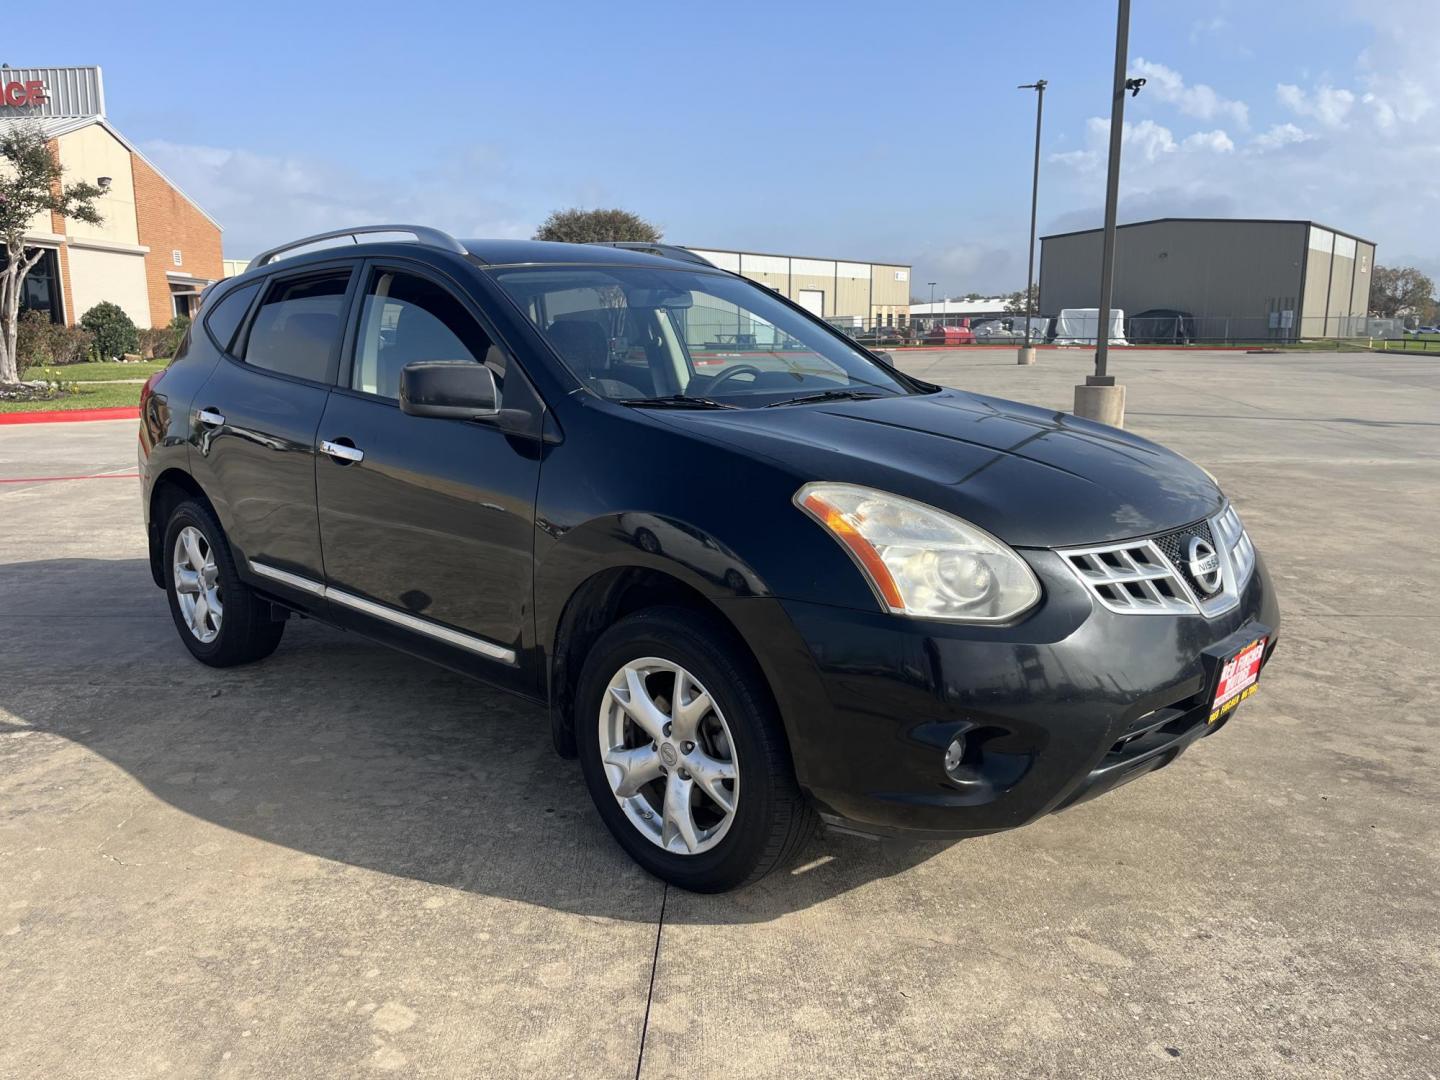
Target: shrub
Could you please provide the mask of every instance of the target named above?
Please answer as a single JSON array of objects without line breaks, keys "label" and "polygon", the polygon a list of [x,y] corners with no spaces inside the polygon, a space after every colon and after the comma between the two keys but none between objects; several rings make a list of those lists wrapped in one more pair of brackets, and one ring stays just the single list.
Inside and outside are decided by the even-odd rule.
[{"label": "shrub", "polygon": [[80,327],[71,327],[52,323],[46,314],[38,311],[28,311],[21,314],[17,329],[17,359],[20,372],[32,367],[63,365],[87,360],[95,335]]},{"label": "shrub", "polygon": [[84,327],[57,325],[52,324],[50,332],[52,363],[59,365],[84,362],[89,358],[95,343],[95,335]]},{"label": "shrub", "polygon": [[190,319],[182,315],[178,315],[173,318],[168,327],[147,329],[139,332],[139,351],[142,359],[167,359],[173,356],[190,325]]},{"label": "shrub", "polygon": [[126,354],[135,352],[139,346],[139,333],[132,320],[119,306],[109,302],[101,302],[81,315],[80,325],[93,334],[95,347],[102,360],[118,359]]},{"label": "shrub", "polygon": [[16,356],[18,371],[22,376],[28,368],[54,363],[49,341],[51,324],[50,318],[44,313],[32,310],[21,313],[17,325]]}]

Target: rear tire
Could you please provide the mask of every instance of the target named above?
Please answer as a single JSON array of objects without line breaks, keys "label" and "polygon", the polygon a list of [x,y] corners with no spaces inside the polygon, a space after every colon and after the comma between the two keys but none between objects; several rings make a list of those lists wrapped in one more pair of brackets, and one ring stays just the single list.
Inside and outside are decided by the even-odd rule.
[{"label": "rear tire", "polygon": [[753,661],[717,621],[687,609],[665,607],[641,611],[618,622],[603,634],[585,658],[575,698],[575,729],[583,775],[603,822],[630,856],[654,876],[692,892],[716,893],[752,883],[791,859],[812,836],[818,818],[794,778],[787,740],[768,687]]},{"label": "rear tire", "polygon": [[197,660],[214,667],[228,667],[264,659],[276,650],[286,625],[272,616],[272,606],[240,580],[225,535],[211,508],[193,498],[176,505],[167,521],[162,551],[165,586],[171,613],[182,641]]}]

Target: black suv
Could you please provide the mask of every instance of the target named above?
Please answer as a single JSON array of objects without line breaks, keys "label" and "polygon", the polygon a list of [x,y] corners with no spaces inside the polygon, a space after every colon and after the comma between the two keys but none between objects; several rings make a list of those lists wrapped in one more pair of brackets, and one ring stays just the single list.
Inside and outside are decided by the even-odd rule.
[{"label": "black suv", "polygon": [[1274,648],[1279,616],[1270,580],[1236,513],[1206,472],[1149,441],[1068,415],[927,384],[907,375],[781,296],[676,248],[457,240],[429,228],[386,226],[316,236],[259,256],[244,274],[214,287],[172,364],[148,383],[141,408],[140,461],[153,580],[166,589],[180,638],[199,661],[224,667],[271,654],[291,614],[325,620],[547,704],[555,749],[580,760],[586,785],[614,838],[650,872],[691,890],[722,890],[760,877],[800,848],[818,818],[858,832],[974,835],[1017,826],[1164,765],[1230,718]]}]

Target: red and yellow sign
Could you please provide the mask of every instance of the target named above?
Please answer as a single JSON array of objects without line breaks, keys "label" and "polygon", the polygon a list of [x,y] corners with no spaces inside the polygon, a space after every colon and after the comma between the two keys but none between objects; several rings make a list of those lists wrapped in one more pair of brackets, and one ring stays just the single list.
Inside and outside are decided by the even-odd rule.
[{"label": "red and yellow sign", "polygon": [[1267,639],[1261,637],[1243,648],[1223,666],[1208,722],[1212,724],[1231,711],[1258,689],[1258,676]]}]

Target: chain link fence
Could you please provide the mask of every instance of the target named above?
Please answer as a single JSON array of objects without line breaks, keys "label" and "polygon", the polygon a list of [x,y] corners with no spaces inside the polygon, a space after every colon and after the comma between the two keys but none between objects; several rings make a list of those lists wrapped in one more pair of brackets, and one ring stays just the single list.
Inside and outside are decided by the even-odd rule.
[{"label": "chain link fence", "polygon": [[[1112,346],[1185,347],[1305,347],[1368,348],[1413,352],[1440,351],[1440,328],[1406,328],[1402,319],[1370,316],[1298,317],[1288,310],[1246,314],[1198,314],[1176,311],[1150,311],[1132,315],[1114,312],[1109,336]],[[1026,316],[1013,314],[951,315],[936,316],[830,317],[827,322],[869,348],[927,345],[953,347],[1024,344]],[[1083,347],[1097,344],[1100,320],[1095,309],[1072,309],[1055,315],[1035,315],[1030,322],[1030,344]]]}]

